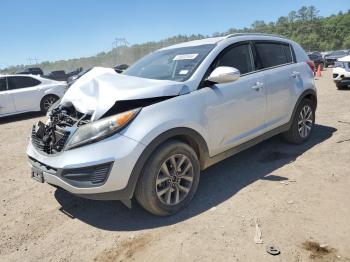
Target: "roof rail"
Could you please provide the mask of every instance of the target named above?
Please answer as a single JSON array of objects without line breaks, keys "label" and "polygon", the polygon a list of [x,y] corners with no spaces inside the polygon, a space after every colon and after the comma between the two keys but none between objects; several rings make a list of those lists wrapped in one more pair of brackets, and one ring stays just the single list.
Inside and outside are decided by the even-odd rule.
[{"label": "roof rail", "polygon": [[286,38],[286,37],[279,35],[274,34],[260,33],[233,33],[235,34],[230,34],[224,37],[227,39],[232,37],[241,36],[269,36],[273,37]]}]

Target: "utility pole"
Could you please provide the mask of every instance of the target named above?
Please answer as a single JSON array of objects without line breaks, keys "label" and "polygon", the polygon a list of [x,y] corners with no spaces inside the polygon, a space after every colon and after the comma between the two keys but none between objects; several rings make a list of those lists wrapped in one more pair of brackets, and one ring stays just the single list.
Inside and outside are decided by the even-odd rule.
[{"label": "utility pole", "polygon": [[118,63],[118,48],[121,46],[127,47],[129,44],[129,42],[124,38],[115,38],[115,39],[112,43],[112,47],[116,49],[116,63]]},{"label": "utility pole", "polygon": [[33,61],[34,63],[35,61],[35,65],[39,64],[38,63],[38,59],[36,58],[29,58],[31,57],[27,58],[27,60],[31,66]]}]

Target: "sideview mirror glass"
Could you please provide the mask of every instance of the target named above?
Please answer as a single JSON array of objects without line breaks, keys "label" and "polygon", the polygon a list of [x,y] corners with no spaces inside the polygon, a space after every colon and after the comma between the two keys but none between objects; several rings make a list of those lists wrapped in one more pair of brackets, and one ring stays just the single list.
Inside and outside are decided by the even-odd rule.
[{"label": "sideview mirror glass", "polygon": [[233,67],[220,66],[222,67],[217,67],[210,75],[207,79],[208,81],[219,84],[223,83],[227,83],[235,81],[239,79],[240,75],[240,71],[237,69]]}]

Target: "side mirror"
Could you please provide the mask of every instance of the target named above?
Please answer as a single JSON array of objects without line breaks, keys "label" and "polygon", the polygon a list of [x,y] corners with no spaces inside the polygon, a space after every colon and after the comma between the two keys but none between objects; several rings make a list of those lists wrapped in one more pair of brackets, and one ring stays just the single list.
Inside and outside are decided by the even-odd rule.
[{"label": "side mirror", "polygon": [[218,84],[225,83],[233,82],[239,79],[240,75],[240,71],[237,69],[233,67],[220,66],[215,69],[214,70],[206,80],[210,82]]}]

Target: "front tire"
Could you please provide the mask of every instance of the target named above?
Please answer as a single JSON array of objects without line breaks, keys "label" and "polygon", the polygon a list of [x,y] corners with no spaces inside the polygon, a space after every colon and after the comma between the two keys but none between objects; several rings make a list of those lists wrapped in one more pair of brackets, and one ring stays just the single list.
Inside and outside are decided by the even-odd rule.
[{"label": "front tire", "polygon": [[150,157],[145,166],[137,184],[135,192],[136,199],[141,206],[152,214],[162,216],[166,216],[174,214],[178,212],[189,204],[193,197],[198,187],[200,175],[200,167],[197,155],[191,147],[185,143],[175,140],[171,140],[160,146]]},{"label": "front tire", "polygon": [[283,134],[286,140],[291,143],[297,144],[301,144],[308,140],[313,130],[315,119],[315,110],[314,105],[311,100],[307,99],[302,100],[297,109],[293,118],[292,123],[289,130]]}]

